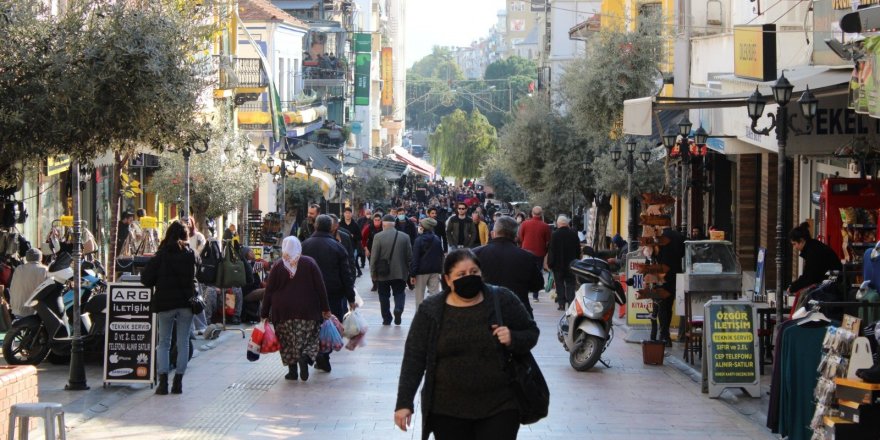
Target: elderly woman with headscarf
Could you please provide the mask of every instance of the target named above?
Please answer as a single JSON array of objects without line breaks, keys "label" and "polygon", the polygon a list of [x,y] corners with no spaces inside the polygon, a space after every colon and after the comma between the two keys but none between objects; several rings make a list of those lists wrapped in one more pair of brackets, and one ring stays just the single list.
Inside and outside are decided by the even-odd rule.
[{"label": "elderly woman with headscarf", "polygon": [[309,377],[308,367],[317,357],[319,346],[318,336],[320,321],[330,318],[330,310],[326,291],[321,272],[316,262],[312,258],[302,255],[301,241],[293,236],[284,238],[282,245],[282,259],[271,268],[260,312],[261,319],[269,319],[274,325],[281,347],[280,353],[282,362],[289,369],[286,380],[296,380],[299,366],[299,378],[304,381]]}]

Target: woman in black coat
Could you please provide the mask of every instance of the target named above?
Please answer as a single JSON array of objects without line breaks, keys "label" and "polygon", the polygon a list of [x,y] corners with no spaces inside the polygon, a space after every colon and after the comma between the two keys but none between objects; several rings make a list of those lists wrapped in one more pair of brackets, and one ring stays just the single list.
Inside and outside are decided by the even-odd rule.
[{"label": "woman in black coat", "polygon": [[799,252],[799,256],[805,260],[803,271],[801,276],[791,283],[789,292],[796,292],[809,286],[823,282],[826,278],[826,273],[830,270],[838,271],[842,269],[842,265],[838,256],[829,246],[811,237],[808,223],[803,223],[790,231],[789,238],[793,248]]},{"label": "woman in black coat", "polygon": [[[405,432],[413,416],[415,395],[424,376],[421,399],[423,425],[422,438],[427,439],[432,431],[437,440],[470,438],[515,439],[520,425],[518,404],[503,365],[504,351],[525,355],[536,345],[539,334],[538,328],[518,298],[506,288],[483,284],[478,259],[470,249],[460,249],[449,253],[444,263],[442,280],[445,294],[430,295],[418,308],[405,344],[394,417],[395,424]],[[499,326],[494,306],[497,297],[504,326]]]},{"label": "woman in black coat", "polygon": [[182,378],[186,370],[189,357],[190,332],[193,319],[193,315],[189,300],[196,294],[194,281],[196,260],[194,252],[187,245],[188,234],[186,226],[176,221],[169,226],[156,254],[142,273],[141,278],[146,286],[155,288],[152,301],[153,310],[157,315],[158,327],[157,370],[159,377],[159,383],[155,393],[159,395],[168,394],[168,376],[170,369],[170,354],[172,331],[176,324],[176,333],[177,357],[171,394],[182,394]]}]

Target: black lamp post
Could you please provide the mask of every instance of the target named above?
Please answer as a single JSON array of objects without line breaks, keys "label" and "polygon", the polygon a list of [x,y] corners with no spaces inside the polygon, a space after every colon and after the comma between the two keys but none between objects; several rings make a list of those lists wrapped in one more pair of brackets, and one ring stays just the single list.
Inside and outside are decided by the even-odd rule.
[{"label": "black lamp post", "polygon": [[[311,175],[314,170],[313,165],[313,160],[311,156],[309,156],[305,161],[305,168],[307,175],[308,182],[311,183]],[[308,202],[311,203],[311,201]]]},{"label": "black lamp post", "polygon": [[190,158],[193,153],[200,154],[207,152],[209,146],[210,138],[207,136],[202,137],[194,133],[192,133],[187,143],[182,147],[171,146],[166,149],[172,152],[179,152],[183,155],[184,161],[184,190],[185,194],[183,215],[178,216],[184,224],[188,224],[190,209]]},{"label": "black lamp post", "polygon": [[748,114],[752,121],[751,129],[755,134],[768,135],[775,128],[778,149],[777,170],[777,194],[776,255],[776,314],[777,322],[782,322],[783,308],[783,266],[786,248],[785,243],[784,220],[784,212],[786,189],[785,151],[789,129],[797,135],[808,134],[812,129],[812,121],[817,112],[818,101],[807,87],[798,100],[799,107],[806,121],[805,129],[800,129],[792,124],[796,114],[789,115],[787,106],[792,98],[793,85],[785,78],[783,73],[771,87],[774,98],[778,106],[776,112],[767,114],[771,120],[770,126],[762,129],[757,128],[758,119],[762,116],[767,101],[756,88],[755,92],[746,100]]},{"label": "black lamp post", "polygon": [[[269,157],[272,162],[269,166],[269,171],[277,184],[280,180],[281,185],[280,208],[280,214],[283,220],[287,216],[286,202],[286,178],[291,171],[295,171],[297,163],[292,153],[290,152],[287,138],[285,138],[281,151],[279,151],[278,158],[273,159]],[[288,165],[288,162],[293,162],[293,166],[291,169]],[[258,155],[260,155],[260,150],[258,147]]]},{"label": "black lamp post", "polygon": [[68,382],[64,390],[88,390],[87,380],[85,372],[84,359],[84,352],[81,328],[81,298],[77,292],[81,292],[81,278],[77,274],[81,274],[82,242],[81,192],[84,188],[84,184],[91,178],[90,173],[83,167],[82,171],[78,161],[74,161],[71,165],[73,190],[72,207],[74,220],[73,225],[73,234],[74,244],[73,249],[74,273],[78,276],[74,276],[74,290],[72,310],[73,325],[73,332],[71,342],[71,355]]},{"label": "black lamp post", "polygon": [[[632,243],[637,233],[634,218],[632,196],[632,176],[636,169],[638,162],[635,153],[636,147],[636,143],[634,139],[630,138],[625,141],[627,154],[622,163],[618,162],[622,159],[622,152],[619,146],[615,146],[611,151],[611,156],[617,170],[626,170],[627,180],[627,198],[629,205],[628,238],[627,243],[627,253],[632,249]],[[639,158],[646,167],[652,154],[646,145],[638,152],[638,160]]]},{"label": "black lamp post", "polygon": [[[663,143],[668,152],[671,153],[676,144],[679,146],[681,178],[681,223],[680,227],[683,233],[687,234],[689,212],[688,205],[688,193],[689,186],[688,173],[691,162],[690,141],[690,133],[692,124],[687,116],[684,116],[682,120],[678,123],[678,129],[677,133],[671,126],[663,136]],[[700,126],[694,133],[694,143],[698,145],[705,145],[708,138],[708,133]]]}]

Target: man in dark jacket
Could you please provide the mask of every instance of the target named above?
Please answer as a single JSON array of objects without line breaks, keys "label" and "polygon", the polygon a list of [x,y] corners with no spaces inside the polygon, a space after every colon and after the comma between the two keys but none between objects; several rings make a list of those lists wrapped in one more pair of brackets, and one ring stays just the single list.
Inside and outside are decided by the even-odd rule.
[{"label": "man in dark jacket", "polygon": [[320,206],[316,204],[313,204],[308,207],[307,214],[307,218],[303,222],[299,230],[297,237],[301,242],[305,242],[315,231],[315,222],[320,213]]},{"label": "man in dark jacket", "polygon": [[[354,253],[353,257],[356,262],[358,258],[363,252],[363,249],[361,245],[361,232],[362,226],[359,226],[357,221],[353,218],[352,209],[349,207],[345,207],[343,214],[343,218],[340,222],[340,227],[346,230],[350,234],[353,246],[354,246]],[[359,278],[362,274],[361,267],[355,264],[355,269]]]},{"label": "man in dark jacket", "polygon": [[[666,272],[664,284],[660,286],[672,294],[668,298],[655,300],[655,307],[659,329],[659,339],[665,342],[668,347],[672,347],[670,329],[676,292],[676,275],[683,272],[683,260],[685,252],[684,236],[680,232],[670,227],[666,227],[661,236],[669,238],[670,242],[667,246],[661,246],[656,258],[657,263],[667,265],[670,269]],[[656,341],[656,331],[652,323],[651,339]]]},{"label": "man in dark jacket", "polygon": [[358,269],[355,260],[355,245],[352,237],[348,230],[340,226],[343,224],[335,214],[329,214],[333,222],[331,229],[331,235],[335,237],[340,244],[342,244],[348,254],[350,263],[351,271],[352,275],[356,273]]},{"label": "man in dark jacket", "polygon": [[471,219],[467,214],[468,208],[465,203],[460,202],[456,204],[456,215],[451,216],[447,221],[446,228],[446,235],[450,250],[461,248],[470,248],[478,238],[476,227]]},{"label": "man in dark jacket", "polygon": [[427,215],[436,221],[437,225],[434,229],[434,234],[441,240],[443,252],[445,253],[448,252],[448,244],[446,238],[446,231],[445,218],[440,218],[437,208],[433,207],[427,210]]},{"label": "man in dark jacket", "polygon": [[[342,317],[348,312],[348,307],[355,308],[354,281],[351,271],[349,256],[345,248],[331,234],[333,219],[327,215],[318,215],[315,221],[315,231],[310,238],[302,242],[302,254],[313,258],[320,269],[326,289],[331,312],[338,317]],[[315,368],[330,372],[329,354],[319,354],[315,364]]]},{"label": "man in dark jacket", "polygon": [[413,290],[415,294],[416,308],[422,303],[427,288],[428,294],[432,295],[440,292],[440,277],[444,256],[441,241],[434,233],[437,221],[429,217],[421,220],[420,224],[424,232],[417,238],[413,247],[413,256],[410,266],[410,283],[414,286]]},{"label": "man in dark jacket", "polygon": [[356,223],[359,231],[362,231],[359,234],[360,240],[361,240],[360,251],[358,255],[359,264],[359,268],[362,269],[365,267],[366,258],[367,258],[366,252],[367,248],[363,244],[365,240],[363,236],[362,237],[362,232],[364,230],[365,226],[369,225],[372,220],[372,213],[370,209],[364,209],[364,215],[358,218]]},{"label": "man in dark jacket", "polygon": [[518,247],[515,242],[518,224],[511,216],[501,216],[495,222],[492,233],[493,237],[487,245],[476,248],[474,252],[480,259],[483,278],[486,283],[505,287],[514,292],[531,315],[533,310],[529,300],[529,292],[541,290],[543,286],[543,277],[541,269],[537,264],[533,254]]},{"label": "man in dark jacket", "polygon": [[566,215],[559,215],[557,219],[557,228],[551,236],[547,261],[548,268],[553,271],[557,295],[558,310],[564,310],[570,302],[574,300],[577,287],[575,277],[569,269],[569,265],[572,261],[581,257],[580,239],[577,233],[570,226],[571,220]]},{"label": "man in dark jacket", "polygon": [[415,224],[407,218],[407,214],[405,209],[402,207],[396,211],[395,228],[399,231],[406,233],[409,237],[411,246],[413,245],[418,234]]}]

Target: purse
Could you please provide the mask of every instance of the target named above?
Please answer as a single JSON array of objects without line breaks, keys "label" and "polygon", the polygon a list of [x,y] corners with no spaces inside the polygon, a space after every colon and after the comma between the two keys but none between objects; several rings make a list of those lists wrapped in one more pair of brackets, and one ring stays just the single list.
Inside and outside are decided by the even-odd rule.
[{"label": "purse", "polygon": [[190,307],[194,315],[197,315],[201,313],[205,310],[206,304],[205,300],[201,295],[197,293],[197,294],[190,298],[189,301]]},{"label": "purse", "polygon": [[[530,352],[524,355],[514,354],[504,349],[504,368],[509,378],[511,386],[516,397],[520,415],[520,424],[532,424],[544,418],[548,415],[550,392],[543,375],[536,361]],[[491,289],[498,326],[503,326],[503,322],[497,289]]]},{"label": "purse", "polygon": [[220,251],[219,246],[216,240],[212,240],[207,243],[202,251],[200,258],[200,262],[196,270],[196,277],[198,282],[212,286],[218,281],[219,268],[222,261],[222,255]]},{"label": "purse", "polygon": [[242,287],[246,285],[246,277],[244,263],[234,249],[234,246],[231,240],[228,240],[225,247],[222,262],[221,260],[216,286],[222,288]]}]

